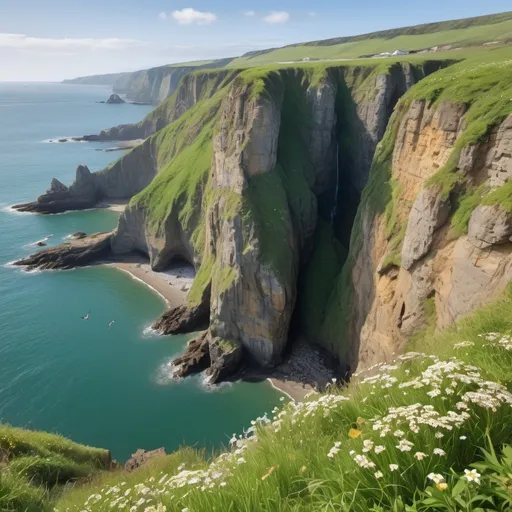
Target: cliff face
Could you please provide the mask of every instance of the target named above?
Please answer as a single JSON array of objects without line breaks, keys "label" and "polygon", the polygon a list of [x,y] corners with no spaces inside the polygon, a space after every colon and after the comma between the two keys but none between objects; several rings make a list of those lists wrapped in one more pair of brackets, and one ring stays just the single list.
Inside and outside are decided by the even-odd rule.
[{"label": "cliff face", "polygon": [[114,86],[114,84],[123,80],[127,80],[131,73],[110,73],[112,74],[99,75],[87,76],[83,77],[79,77],[72,79],[63,80],[62,84],[63,83],[68,84],[91,85],[97,85]]},{"label": "cliff face", "polygon": [[193,63],[189,65],[174,65],[162,66],[130,73],[121,73],[113,82],[113,92],[120,94],[125,94],[129,100],[157,105],[171,96],[177,89],[182,78],[191,72],[219,68],[226,66],[232,59],[227,58],[223,59],[213,60],[199,66]]},{"label": "cliff face", "polygon": [[[400,350],[418,330],[447,327],[487,301],[512,279],[512,216],[510,180],[512,173],[512,108],[503,98],[511,93],[502,91],[509,83],[511,71],[508,66],[502,81],[487,76],[501,69],[446,70],[436,75],[436,81],[427,79],[401,101],[374,160],[371,176],[354,227],[349,258],[333,295],[326,320],[334,323],[333,316],[343,311],[348,342],[348,360],[352,368],[365,367],[390,358],[393,352]],[[464,85],[466,79],[482,88],[477,95]]]},{"label": "cliff face", "polygon": [[[408,86],[429,70],[397,64],[390,69],[390,77],[376,69],[326,69],[320,78],[307,70],[291,70],[265,73],[257,81],[248,73],[242,74],[222,90],[221,101],[208,109],[193,108],[170,126],[165,130],[191,130],[190,145],[176,154],[167,170],[159,175],[150,186],[135,198],[121,220],[113,241],[113,252],[144,251],[155,269],[164,268],[175,257],[185,258],[196,265],[198,273],[189,297],[191,304],[199,304],[210,295],[210,357],[213,368],[219,359],[246,357],[261,365],[270,365],[279,360],[287,341],[290,324],[300,291],[298,285],[300,269],[309,259],[319,219],[318,198],[329,204],[327,221],[333,222],[337,199],[334,189],[340,169],[340,136],[360,140],[364,157],[347,160],[347,173],[364,182],[357,171],[367,177],[369,168],[368,155],[372,153],[395,103]],[[182,180],[186,171],[195,185],[185,190]],[[201,203],[201,211],[192,206]],[[187,170],[180,166],[187,161]]]},{"label": "cliff face", "polygon": [[[198,271],[188,299],[191,307],[210,312],[210,331],[190,347],[198,352],[184,358],[189,373],[189,360],[209,361],[213,381],[224,376],[244,359],[265,367],[279,361],[293,327],[306,338],[327,348],[347,370],[387,358],[421,328],[444,327],[482,303],[511,279],[512,196],[511,175],[512,108],[503,84],[512,83],[506,66],[503,81],[479,66],[472,72],[459,65],[423,78],[449,63],[426,62],[420,65],[384,63],[365,67],[338,67],[235,71],[186,75],[173,99],[159,107],[169,123],[108,169],[94,174],[82,172],[76,184],[91,196],[133,197],[109,241],[113,256],[134,251],[146,253],[154,270],[163,270],[176,258],[188,260]],[[62,184],[55,184],[54,194],[63,194]],[[176,311],[170,317],[179,321]]]},{"label": "cliff face", "polygon": [[126,95],[129,100],[140,102],[149,103],[157,105],[172,95],[177,88],[180,81],[184,76],[191,72],[196,70],[196,67],[190,66],[177,67],[165,66],[134,72],[120,77],[113,82],[113,92]]},{"label": "cliff face", "polygon": [[120,125],[109,129],[103,130],[97,135],[88,135],[83,137],[84,140],[93,141],[115,141],[145,139],[177,119],[185,112],[199,101],[210,98],[219,90],[235,78],[238,72],[230,70],[215,72],[209,71],[186,74],[172,97],[166,100],[140,122],[135,124]]}]

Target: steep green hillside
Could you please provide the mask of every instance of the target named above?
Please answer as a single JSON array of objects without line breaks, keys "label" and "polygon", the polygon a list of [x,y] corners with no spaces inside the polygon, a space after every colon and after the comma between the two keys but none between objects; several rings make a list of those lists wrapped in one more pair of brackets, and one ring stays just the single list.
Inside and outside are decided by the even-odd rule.
[{"label": "steep green hillside", "polygon": [[232,61],[229,65],[234,67],[259,65],[274,62],[297,61],[305,58],[316,59],[350,59],[387,52],[392,52],[398,49],[410,51],[427,49],[437,46],[449,45],[462,47],[498,41],[502,43],[510,42],[512,38],[512,12],[488,17],[472,18],[450,22],[443,22],[378,32],[359,36],[326,40],[288,46],[282,48],[253,52]]},{"label": "steep green hillside", "polygon": [[50,497],[61,485],[81,479],[87,479],[103,470],[110,470],[111,460],[110,453],[105,450],[92,448],[77,444],[60,436],[15,428],[5,425],[0,425],[0,511],[5,512],[14,511],[40,512],[49,508]]},{"label": "steep green hillside", "polygon": [[160,510],[175,511],[309,511],[332,510],[351,511],[482,510],[507,511],[512,504],[509,487],[511,463],[510,448],[502,448],[512,442],[512,432],[509,427],[512,416],[512,288],[503,297],[448,331],[417,338],[415,348],[422,351],[405,353],[389,364],[382,364],[359,376],[346,389],[334,384],[326,394],[312,396],[302,404],[291,403],[255,421],[253,427],[238,439],[234,437],[229,451],[210,461],[196,459],[187,451],[177,453],[168,466],[127,476],[122,473],[65,493],[56,505],[57,511],[105,511],[117,507],[140,511]]}]

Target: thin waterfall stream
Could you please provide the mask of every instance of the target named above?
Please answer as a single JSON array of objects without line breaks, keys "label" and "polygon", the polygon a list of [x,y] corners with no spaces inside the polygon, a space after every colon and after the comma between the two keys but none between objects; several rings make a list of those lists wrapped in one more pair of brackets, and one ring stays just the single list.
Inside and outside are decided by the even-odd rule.
[{"label": "thin waterfall stream", "polygon": [[331,226],[335,225],[334,224],[335,217],[337,212],[337,203],[339,188],[339,142],[336,147],[336,183],[333,207],[331,211]]}]

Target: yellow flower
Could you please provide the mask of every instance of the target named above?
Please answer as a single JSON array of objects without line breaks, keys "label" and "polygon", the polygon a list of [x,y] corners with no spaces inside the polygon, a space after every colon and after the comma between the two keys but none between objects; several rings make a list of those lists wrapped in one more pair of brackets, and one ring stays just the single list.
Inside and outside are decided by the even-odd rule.
[{"label": "yellow flower", "polygon": [[436,484],[437,489],[441,491],[445,491],[448,487],[448,484],[444,482],[441,482]]},{"label": "yellow flower", "polygon": [[348,433],[348,434],[351,439],[355,439],[359,437],[360,436],[362,432],[361,431],[357,429],[351,428]]},{"label": "yellow flower", "polygon": [[264,475],[262,476],[262,480],[264,480],[270,476],[274,471],[276,468],[277,467],[273,466],[269,468],[268,472]]}]

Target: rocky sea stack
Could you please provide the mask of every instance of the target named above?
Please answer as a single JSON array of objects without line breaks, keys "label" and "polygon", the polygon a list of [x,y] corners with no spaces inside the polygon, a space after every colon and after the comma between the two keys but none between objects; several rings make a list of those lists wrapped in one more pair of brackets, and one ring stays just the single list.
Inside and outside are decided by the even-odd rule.
[{"label": "rocky sea stack", "polygon": [[126,103],[119,95],[114,93],[114,94],[111,95],[106,102],[108,104],[122,104]]}]

